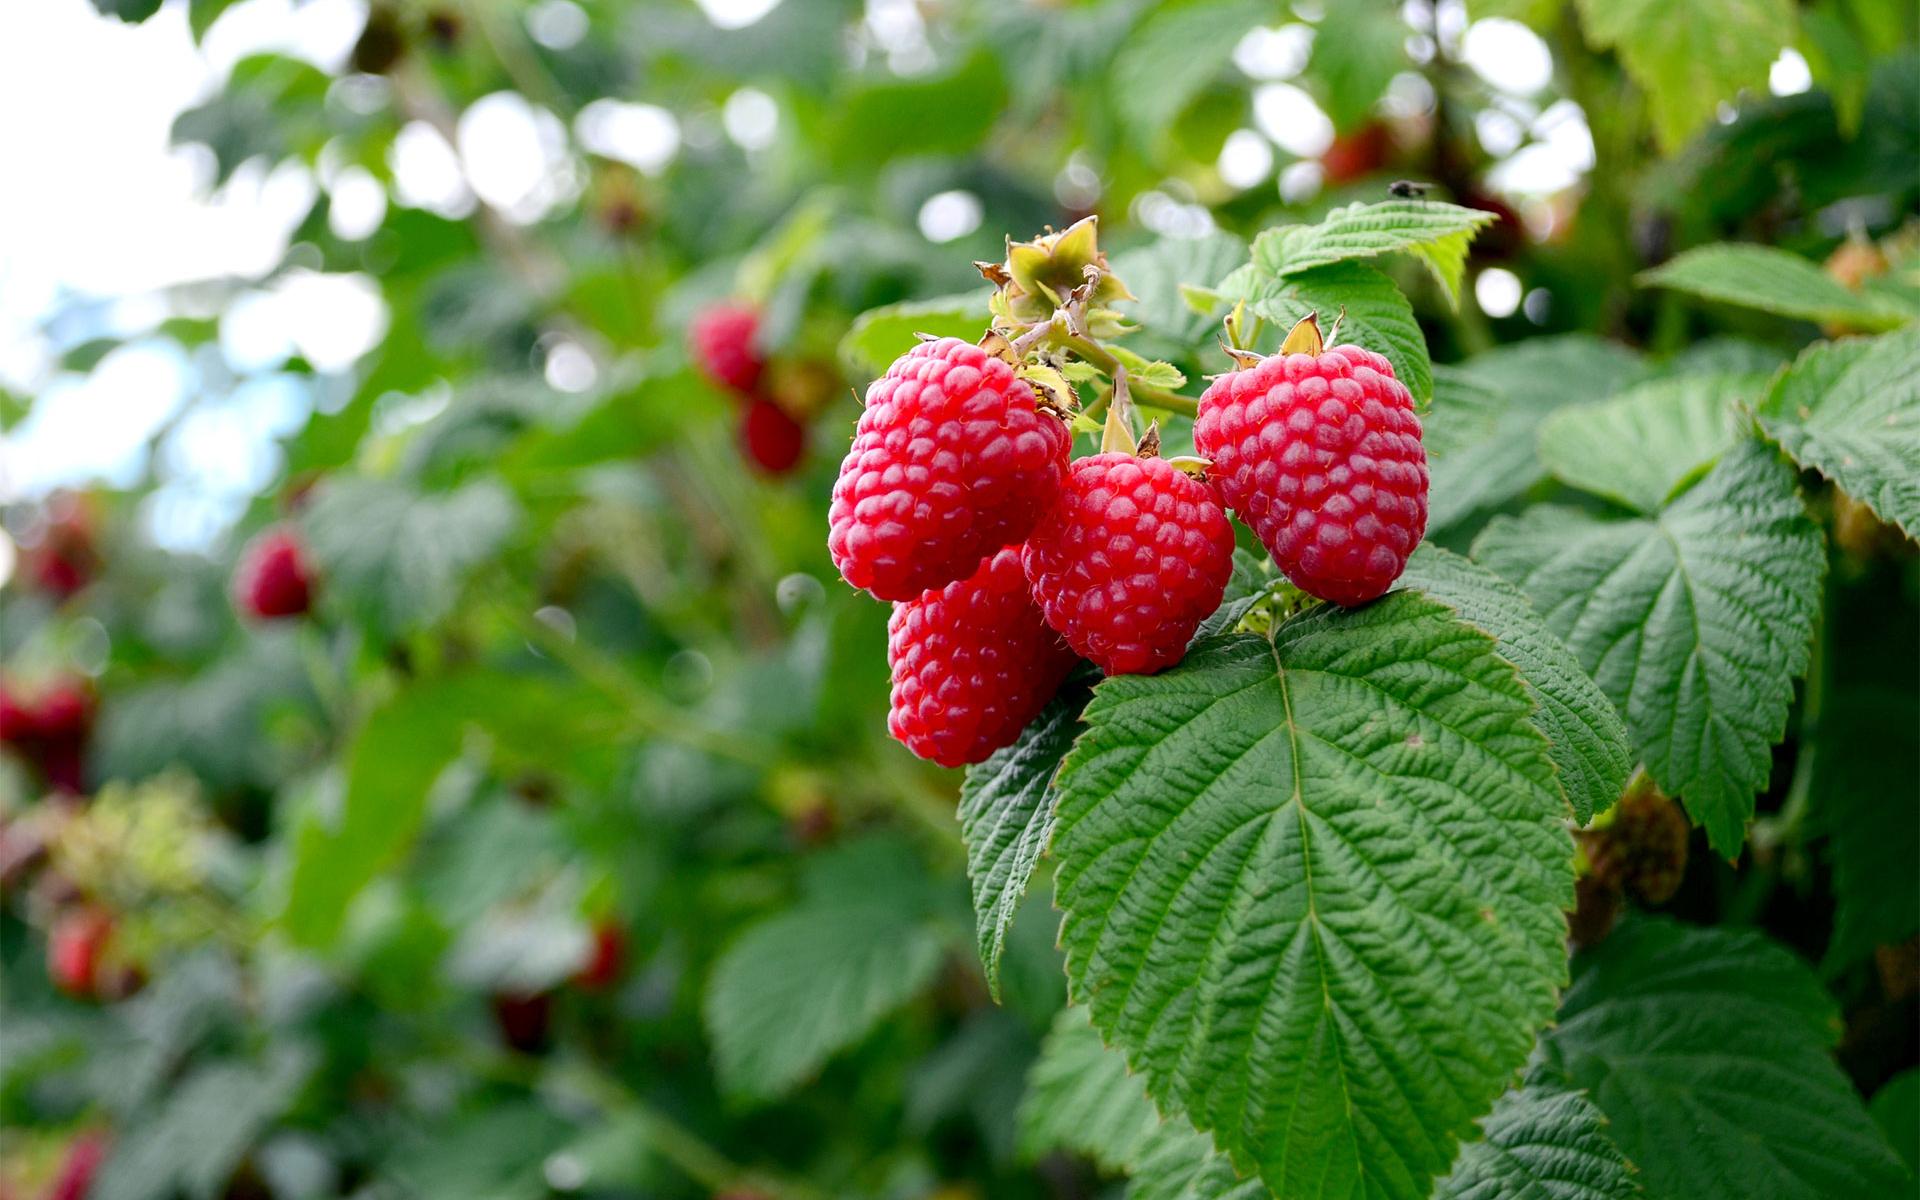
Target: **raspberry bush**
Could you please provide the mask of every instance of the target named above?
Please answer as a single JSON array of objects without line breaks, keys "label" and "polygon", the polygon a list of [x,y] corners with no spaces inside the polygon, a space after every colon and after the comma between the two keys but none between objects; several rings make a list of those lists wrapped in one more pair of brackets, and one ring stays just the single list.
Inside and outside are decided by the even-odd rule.
[{"label": "raspberry bush", "polygon": [[[1910,4],[1728,0],[1693,3],[1007,3],[52,0],[0,8],[0,44],[33,48],[6,81],[34,92],[0,247],[0,1197],[118,1200],[1428,1200],[1859,1200],[1912,1194],[1920,1143],[1920,189],[1920,38]],[[95,153],[125,186],[86,189]]]}]

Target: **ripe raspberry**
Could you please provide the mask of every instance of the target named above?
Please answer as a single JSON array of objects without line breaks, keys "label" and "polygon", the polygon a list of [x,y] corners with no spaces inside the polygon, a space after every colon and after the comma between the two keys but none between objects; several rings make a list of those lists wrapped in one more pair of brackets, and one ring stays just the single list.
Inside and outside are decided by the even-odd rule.
[{"label": "ripe raspberry", "polygon": [[266,530],[244,549],[233,578],[234,602],[243,614],[259,620],[298,616],[309,611],[311,604],[311,577],[303,547],[291,530],[283,526]]},{"label": "ripe raspberry", "polygon": [[624,969],[627,955],[626,937],[622,928],[612,920],[602,920],[594,926],[589,956],[574,977],[576,985],[588,991],[603,991],[617,981]]},{"label": "ripe raspberry", "polygon": [[91,1191],[94,1179],[105,1159],[109,1148],[109,1141],[103,1133],[92,1131],[79,1134],[68,1145],[58,1173],[45,1195],[47,1200],[85,1200]]},{"label": "ripe raspberry", "polygon": [[58,791],[78,793],[83,790],[85,749],[93,723],[94,701],[85,683],[69,677],[57,681],[35,696],[27,696],[8,685],[0,684],[0,740],[39,766],[51,787]]},{"label": "ripe raspberry", "polygon": [[64,992],[79,998],[92,998],[98,994],[101,962],[113,929],[112,917],[101,908],[84,907],[67,910],[56,917],[49,933],[47,952],[49,974],[53,983]]},{"label": "ripe raspberry", "polygon": [[94,577],[100,564],[96,543],[94,504],[85,496],[61,491],[47,502],[45,526],[35,539],[23,548],[21,577],[58,601],[64,601],[82,589]]},{"label": "ripe raspberry", "polygon": [[750,401],[742,416],[740,428],[741,447],[749,462],[765,473],[776,476],[783,475],[794,469],[804,457],[808,431],[777,403],[767,398],[757,397]]},{"label": "ripe raspberry", "polygon": [[1346,606],[1359,605],[1382,595],[1402,571],[1426,526],[1428,475],[1420,425],[1410,396],[1381,355],[1345,344],[1317,353],[1281,354],[1218,378],[1201,397],[1195,428],[1196,447],[1214,463],[1210,474],[1228,504],[1251,526],[1287,576],[1306,593]]},{"label": "ripe raspberry", "polygon": [[755,309],[741,304],[723,303],[705,308],[695,316],[689,330],[690,347],[697,367],[713,381],[744,395],[752,393],[766,365],[754,346],[759,317]]},{"label": "ripe raspberry", "polygon": [[1022,553],[1024,570],[1048,622],[1078,652],[1110,675],[1155,672],[1180,660],[1197,626],[1218,607],[1231,570],[1234,539],[1228,517],[1211,487],[1157,457],[1139,458],[1127,453],[1105,453],[1073,462],[1060,498],[1031,534]]},{"label": "ripe raspberry", "polygon": [[1671,899],[1682,881],[1688,858],[1690,831],[1688,821],[1677,804],[1646,782],[1627,791],[1605,824],[1581,832],[1580,838],[1592,878],[1616,888],[1623,888],[1645,904],[1658,906]]},{"label": "ripe raspberry", "polygon": [[1063,422],[1038,409],[1034,392],[1005,361],[961,339],[948,338],[916,346],[870,386],[851,450],[843,462],[830,509],[830,551],[845,580],[881,599],[905,601],[973,574],[983,558],[1024,539],[1053,502],[1066,475],[1070,436]]},{"label": "ripe raspberry", "polygon": [[980,761],[1012,741],[1053,696],[1077,660],[1031,599],[1018,547],[1007,546],[985,561],[972,576],[895,605],[889,624],[888,656],[893,680],[889,732],[917,755],[950,767]]},{"label": "ripe raspberry", "polygon": [[524,1054],[541,1054],[550,1047],[553,1000],[551,992],[502,992],[491,996],[491,1006],[497,1030],[508,1047]]}]

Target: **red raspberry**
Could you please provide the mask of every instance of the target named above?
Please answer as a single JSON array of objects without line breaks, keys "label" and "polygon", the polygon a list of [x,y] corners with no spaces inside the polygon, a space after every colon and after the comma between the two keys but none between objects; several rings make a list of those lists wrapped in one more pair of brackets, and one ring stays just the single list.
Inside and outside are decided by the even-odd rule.
[{"label": "red raspberry", "polygon": [[603,920],[594,927],[592,944],[588,958],[574,977],[576,985],[588,991],[601,991],[616,983],[624,969],[627,957],[626,936],[621,927],[612,920]]},{"label": "red raspberry", "polygon": [[80,998],[92,998],[98,994],[101,962],[113,929],[112,917],[101,908],[84,907],[67,910],[56,917],[49,934],[47,951],[49,975],[55,985],[68,994]]},{"label": "red raspberry", "polygon": [[105,1134],[95,1131],[81,1133],[68,1144],[59,1172],[46,1193],[46,1200],[85,1200],[92,1188],[94,1178],[107,1155],[109,1143]]},{"label": "red raspberry", "polygon": [[47,501],[46,524],[37,539],[24,548],[22,556],[22,576],[43,592],[62,602],[83,588],[94,576],[100,563],[96,545],[94,505],[87,497],[61,491]]},{"label": "red raspberry", "polygon": [[690,345],[695,363],[703,373],[715,382],[744,395],[752,392],[758,383],[766,364],[754,346],[760,316],[754,308],[740,304],[722,303],[706,307],[695,316],[689,330]]},{"label": "red raspberry", "polygon": [[916,754],[950,767],[979,761],[1012,742],[1053,696],[1077,660],[1033,603],[1017,546],[1007,546],[985,561],[971,577],[925,593],[916,600],[896,604],[889,624],[889,661],[893,678],[889,732]]},{"label": "red raspberry", "polygon": [[786,474],[795,468],[804,456],[808,431],[775,401],[757,396],[750,401],[742,416],[740,428],[741,447],[749,462],[765,473],[777,476]]},{"label": "red raspberry", "polygon": [[948,338],[916,346],[870,386],[851,450],[843,462],[830,509],[830,551],[845,580],[881,599],[905,601],[973,574],[983,558],[1024,539],[1055,498],[1066,475],[1070,436],[1063,422],[1038,409],[1035,394],[1006,362],[961,339]]},{"label": "red raspberry", "polygon": [[302,545],[291,530],[283,526],[266,530],[244,549],[233,578],[234,602],[243,614],[260,620],[299,616],[309,611],[311,604],[311,576]]},{"label": "red raspberry", "polygon": [[1253,529],[1292,582],[1311,595],[1343,605],[1359,605],[1382,595],[1400,574],[1426,526],[1428,475],[1420,425],[1410,396],[1384,357],[1357,346],[1343,344],[1316,354],[1282,354],[1217,378],[1201,397],[1195,428],[1196,447],[1214,463],[1210,474],[1226,501]]},{"label": "red raspberry", "polygon": [[1105,453],[1073,462],[1060,499],[1030,535],[1023,552],[1024,570],[1048,622],[1078,652],[1110,675],[1155,672],[1180,660],[1197,626],[1218,607],[1232,568],[1234,536],[1227,516],[1211,487],[1157,457],[1140,458],[1124,453]]},{"label": "red raspberry", "polygon": [[60,679],[35,697],[24,696],[6,684],[0,684],[0,740],[37,764],[54,790],[76,793],[83,791],[85,747],[93,724],[94,700],[85,683],[74,678]]}]

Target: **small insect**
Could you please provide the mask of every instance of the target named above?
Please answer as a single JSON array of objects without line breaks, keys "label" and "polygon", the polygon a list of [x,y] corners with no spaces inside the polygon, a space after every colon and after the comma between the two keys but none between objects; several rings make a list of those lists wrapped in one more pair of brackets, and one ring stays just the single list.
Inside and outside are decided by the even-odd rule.
[{"label": "small insect", "polygon": [[1390,184],[1388,190],[1392,196],[1402,198],[1415,198],[1424,197],[1432,185],[1427,183],[1404,180],[1399,180]]}]

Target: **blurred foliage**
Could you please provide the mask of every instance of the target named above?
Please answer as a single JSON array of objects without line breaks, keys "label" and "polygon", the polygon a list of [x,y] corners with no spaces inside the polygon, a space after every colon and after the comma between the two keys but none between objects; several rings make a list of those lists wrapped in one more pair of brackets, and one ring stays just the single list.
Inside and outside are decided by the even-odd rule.
[{"label": "blurred foliage", "polygon": [[[41,1194],[84,1147],[107,1139],[94,1198],[689,1197],[945,1200],[1264,1194],[1193,1136],[1135,1136],[1154,1114],[1066,1001],[1056,913],[1015,886],[980,904],[994,992],[973,950],[956,774],[928,768],[886,738],[885,609],[840,584],[824,548],[826,498],[865,384],[920,334],[978,336],[989,296],[972,263],[1089,214],[1136,301],[1120,304],[1141,381],[1192,391],[1225,367],[1219,317],[1245,299],[1270,350],[1301,313],[1344,311],[1348,335],[1386,353],[1426,408],[1435,542],[1464,551],[1492,520],[1553,499],[1569,522],[1661,508],[1758,421],[1793,454],[1826,544],[1825,615],[1781,745],[1750,754],[1758,816],[1744,845],[1700,833],[1673,913],[1723,934],[1644,919],[1596,965],[1576,955],[1575,998],[1592,1002],[1628,959],[1710,948],[1720,990],[1757,962],[1793,992],[1770,1003],[1843,1025],[1836,1073],[1824,1027],[1772,1031],[1791,1053],[1727,1084],[1771,1088],[1786,1060],[1844,1125],[1861,1097],[1909,1165],[1916,1151],[1915,693],[1920,584],[1913,547],[1912,324],[1920,308],[1920,71],[1914,6],[1892,0],[1338,2],[784,3],[737,29],[680,0],[372,1],[350,61],[331,71],[281,52],[245,57],[173,133],[211,153],[214,183],[290,163],[320,185],[280,264],[261,277],[176,288],[155,328],[60,346],[48,379],[86,376],[124,340],[177,345],[210,407],[253,378],[295,387],[302,417],[272,442],[273,480],[202,548],[159,549],[173,468],[157,452],[134,487],[8,508],[15,563],[0,609],[8,704],[80,688],[78,794],[55,788],[51,732],[0,761],[1,1196]],[[240,296],[313,274],[369,280],[386,314],[377,344],[339,370],[294,356],[236,377],[218,352]],[[558,145],[521,204],[458,184],[429,204],[396,169],[402,142],[469,148],[461,117],[506,92]],[[686,350],[694,315],[723,298],[756,308],[764,394],[807,433],[800,462],[772,471],[742,439],[742,406]],[[284,525],[311,555],[313,613],[272,622],[237,616],[227,579],[250,536]],[[1524,21],[1552,53],[1552,78],[1534,94],[1502,92],[1464,61],[1468,17]],[[1542,151],[1566,105],[1584,116],[1595,162],[1564,187],[1505,187],[1516,152]],[[1536,1103],[1577,1138],[1596,1138],[1593,1109],[1550,1082],[1510,1093],[1488,1134],[1507,1137]],[[93,1],[108,16],[216,31],[234,1]],[[1398,178],[1477,213],[1368,232]],[[1619,1141],[1648,1182],[1697,1183],[1654,1120]],[[78,976],[61,975],[58,929],[75,912],[109,915]],[[1803,374],[1766,382],[1817,336],[1894,330],[1878,347],[1814,352]],[[1818,87],[1770,96],[1768,68],[1791,45]],[[1732,1000],[1690,1038],[1757,1035]],[[1051,780],[1007,777],[977,791],[1038,805]],[[1268,587],[1250,558],[1236,578],[1232,627]],[[1241,132],[1271,160],[1251,183],[1226,167]],[[356,178],[383,198],[370,228],[342,219]],[[1622,1124],[1584,1058],[1564,1078]],[[1475,301],[1491,270],[1525,291],[1514,305]],[[1111,1106],[1084,1119],[1048,1098],[1078,1089]],[[665,156],[632,140],[664,117],[675,132]],[[1317,140],[1290,88],[1314,99],[1332,128]],[[1311,48],[1293,65],[1259,52],[1274,37]],[[15,426],[34,401],[0,392],[0,425]],[[1866,418],[1899,430],[1850,455]],[[1862,369],[1842,413],[1829,372]],[[1589,1034],[1569,1027],[1550,1046],[1572,1060]],[[1495,1166],[1470,1156],[1452,1177],[1461,1189]],[[1818,1171],[1797,1195],[1845,1195]],[[1606,1186],[1629,1187],[1608,1142]]]}]

